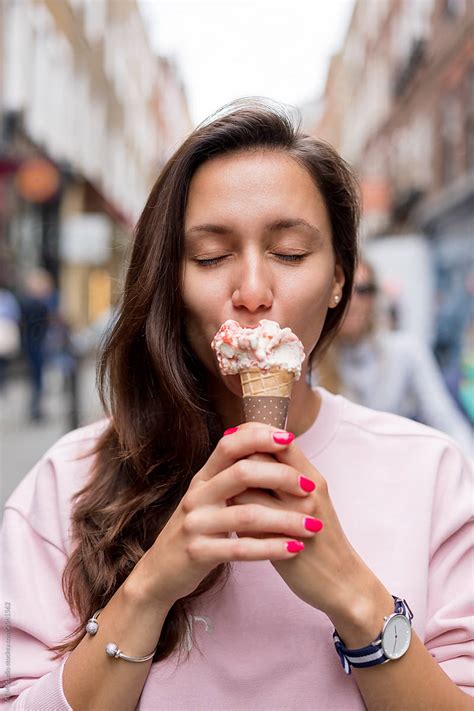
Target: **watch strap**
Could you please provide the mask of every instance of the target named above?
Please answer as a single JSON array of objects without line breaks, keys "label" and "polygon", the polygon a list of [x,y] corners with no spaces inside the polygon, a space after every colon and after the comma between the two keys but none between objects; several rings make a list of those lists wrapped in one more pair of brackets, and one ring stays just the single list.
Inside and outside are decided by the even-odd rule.
[{"label": "watch strap", "polygon": [[[385,654],[382,645],[382,633],[370,644],[362,648],[356,649],[350,649],[346,648],[342,640],[335,629],[333,635],[334,644],[344,670],[346,674],[351,674],[351,667],[360,668],[365,668],[382,664],[391,661]],[[413,618],[413,614],[406,601],[393,595],[394,603],[394,614],[403,614],[410,622]]]},{"label": "watch strap", "polygon": [[385,657],[381,644],[381,639],[375,641],[365,647],[351,650],[346,648],[338,635],[334,632],[333,637],[334,643],[342,665],[346,674],[351,674],[351,667],[362,668],[382,664],[390,660]]}]

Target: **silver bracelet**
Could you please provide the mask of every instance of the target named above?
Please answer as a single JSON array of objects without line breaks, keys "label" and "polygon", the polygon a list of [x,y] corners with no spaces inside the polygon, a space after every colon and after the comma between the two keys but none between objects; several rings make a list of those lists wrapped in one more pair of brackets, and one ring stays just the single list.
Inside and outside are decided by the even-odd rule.
[{"label": "silver bracelet", "polygon": [[[120,658],[130,662],[143,662],[152,659],[156,651],[156,649],[148,655],[141,657],[133,657],[123,654],[122,652],[115,643],[110,642],[105,646],[105,651],[108,656],[114,658]],[[86,632],[93,637],[97,632],[99,628],[98,617],[103,608],[97,610],[89,620],[86,626]]]}]

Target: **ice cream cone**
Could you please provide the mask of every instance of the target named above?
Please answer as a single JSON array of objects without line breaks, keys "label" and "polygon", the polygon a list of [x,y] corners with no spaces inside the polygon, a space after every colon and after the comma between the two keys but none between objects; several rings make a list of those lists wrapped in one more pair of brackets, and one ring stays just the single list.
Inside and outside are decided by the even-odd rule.
[{"label": "ice cream cone", "polygon": [[243,370],[239,373],[242,387],[244,412],[246,421],[259,421],[285,430],[292,388],[295,376],[286,370],[274,368],[267,371],[256,369]]}]

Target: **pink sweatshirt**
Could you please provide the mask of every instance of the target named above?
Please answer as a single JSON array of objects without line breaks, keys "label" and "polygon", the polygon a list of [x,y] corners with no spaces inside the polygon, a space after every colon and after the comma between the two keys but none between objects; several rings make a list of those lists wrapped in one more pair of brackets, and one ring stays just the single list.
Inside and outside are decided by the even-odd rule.
[{"label": "pink sweatshirt", "polygon": [[[322,408],[313,426],[296,441],[328,481],[331,497],[350,542],[391,593],[406,599],[414,612],[414,628],[445,672],[465,691],[474,695],[473,598],[473,470],[450,439],[436,431],[395,416],[369,410],[321,390]],[[307,605],[292,593],[269,562],[234,563],[232,576],[222,592],[198,599],[192,614],[193,637],[189,659],[177,665],[175,656],[152,666],[137,708],[141,711],[202,711],[354,710],[365,708],[353,675],[345,675],[332,643],[332,624],[323,613]],[[64,660],[52,661],[45,645],[60,641],[77,625],[61,592],[61,575],[72,547],[69,530],[71,495],[84,485],[92,466],[92,458],[76,459],[93,445],[105,421],[68,433],[49,450],[8,499],[4,515],[3,540],[4,605],[7,649],[1,650],[2,698],[7,709],[70,711],[61,685]]]}]

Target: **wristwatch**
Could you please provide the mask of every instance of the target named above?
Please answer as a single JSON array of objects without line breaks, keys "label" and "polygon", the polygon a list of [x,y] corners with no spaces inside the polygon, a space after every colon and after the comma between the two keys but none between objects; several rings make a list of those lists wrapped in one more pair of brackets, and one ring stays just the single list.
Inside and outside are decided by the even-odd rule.
[{"label": "wristwatch", "polygon": [[381,664],[401,658],[409,648],[411,639],[413,614],[405,600],[393,595],[394,603],[394,613],[384,618],[383,628],[378,638],[367,646],[359,649],[347,649],[336,630],[334,629],[333,638],[337,652],[344,670],[347,674],[351,674],[351,667],[364,668]]}]

